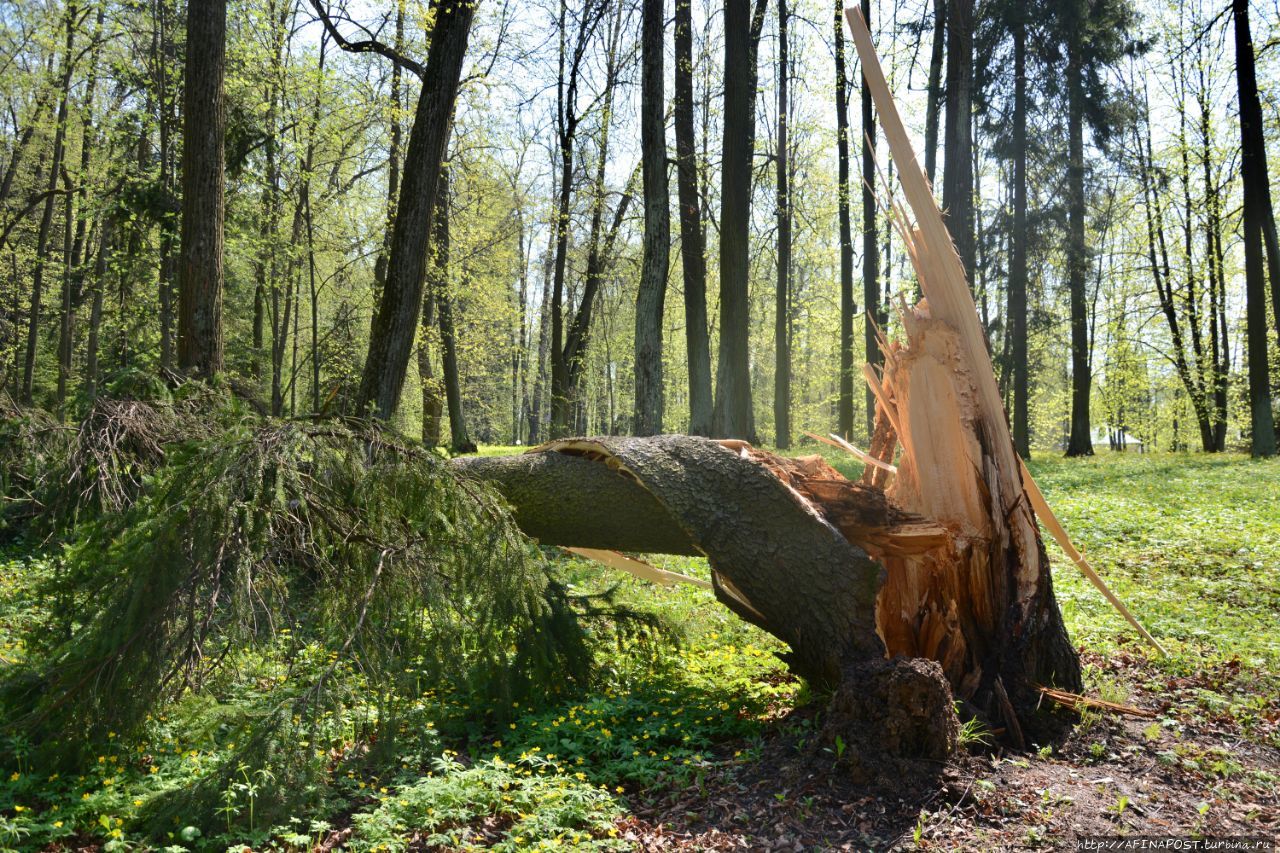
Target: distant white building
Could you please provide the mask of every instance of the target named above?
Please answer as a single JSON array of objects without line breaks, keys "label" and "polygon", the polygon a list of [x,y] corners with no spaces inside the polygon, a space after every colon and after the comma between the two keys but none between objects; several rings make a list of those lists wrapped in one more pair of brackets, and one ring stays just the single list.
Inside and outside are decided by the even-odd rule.
[{"label": "distant white building", "polygon": [[1127,449],[1142,450],[1145,445],[1142,441],[1129,433],[1122,431],[1112,431],[1105,429],[1096,429],[1091,435],[1092,443],[1096,446],[1119,446]]}]

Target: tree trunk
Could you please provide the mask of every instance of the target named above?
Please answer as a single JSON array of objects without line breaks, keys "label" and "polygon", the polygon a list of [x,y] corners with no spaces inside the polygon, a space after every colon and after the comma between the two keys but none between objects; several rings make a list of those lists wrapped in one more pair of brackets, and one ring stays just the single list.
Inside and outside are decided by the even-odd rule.
[{"label": "tree trunk", "polygon": [[[592,314],[615,238],[630,198],[625,194],[617,209],[612,229],[604,236],[604,217],[607,199],[606,172],[614,98],[620,66],[618,50],[622,26],[620,5],[611,23],[606,53],[605,76],[600,111],[602,117],[593,188],[594,192],[583,293],[568,329],[564,329],[562,311],[565,298],[565,269],[568,244],[569,202],[572,185],[572,153],[579,117],[575,111],[579,71],[597,16],[581,22],[566,83],[563,34],[561,46],[559,132],[562,164],[559,227],[552,306],[551,436],[563,436],[570,432],[575,412],[580,410],[582,402],[579,398],[580,384],[591,333]],[[606,9],[603,5],[592,13],[598,16]]]},{"label": "tree trunk", "polygon": [[450,449],[456,453],[474,453],[477,447],[469,440],[463,408],[449,281],[450,243],[450,203],[448,185],[448,165],[441,170],[431,245],[430,285],[440,330],[442,373],[450,427]]},{"label": "tree trunk", "polygon": [[925,171],[930,184],[934,183],[936,171],[939,118],[942,95],[942,74],[945,49],[947,7],[946,0],[934,0],[933,5],[934,23],[927,88],[926,124],[925,135]]},{"label": "tree trunk", "polygon": [[65,408],[72,365],[74,324],[73,277],[73,266],[72,262],[74,219],[73,215],[75,194],[67,184],[64,202],[63,240],[63,268],[58,346],[58,371],[55,397],[57,414],[60,420],[66,416]]},{"label": "tree trunk", "polygon": [[711,377],[709,335],[707,323],[705,237],[699,191],[693,109],[693,66],[691,1],[677,0],[675,7],[674,123],[677,159],[677,175],[689,386],[690,423],[689,432],[695,435],[710,435],[713,404]]},{"label": "tree trunk", "polygon": [[[431,341],[436,332],[434,284],[429,282],[424,291],[424,304],[418,338],[417,356],[422,396],[422,422],[421,439],[425,446],[432,447],[440,446],[441,438],[441,424],[444,405],[442,400],[439,380],[435,377],[431,357]],[[435,271],[429,271],[428,275],[435,275]]]},{"label": "tree trunk", "polygon": [[79,185],[76,191],[76,216],[75,231],[70,253],[70,273],[72,277],[72,304],[77,307],[82,304],[85,275],[84,262],[87,251],[86,245],[92,218],[88,202],[90,169],[93,155],[98,146],[98,135],[94,119],[94,104],[98,80],[98,72],[106,7],[105,3],[99,5],[91,41],[92,45],[89,55],[88,78],[86,82],[81,112],[81,149],[78,176]]},{"label": "tree trunk", "polygon": [[751,8],[749,0],[724,0],[725,58],[720,235],[720,323],[721,331],[713,416],[713,431],[717,436],[747,438],[752,430],[752,407],[749,368],[749,242],[755,90],[752,85]]},{"label": "tree trunk", "polygon": [[790,167],[788,125],[790,68],[788,31],[789,13],[786,0],[778,0],[778,27],[779,31],[778,74],[776,184],[777,222],[777,282],[775,292],[775,322],[774,326],[775,358],[774,407],[775,445],[784,450],[791,446],[790,405],[791,391],[790,314],[791,218],[788,171]]},{"label": "tree trunk", "polygon": [[386,283],[377,309],[355,409],[362,413],[371,409],[382,420],[390,420],[398,405],[419,322],[427,248],[437,199],[440,173],[447,146],[464,58],[477,3],[469,2],[441,8],[431,35],[414,122],[404,154],[400,193],[387,264]]},{"label": "tree trunk", "polygon": [[664,0],[643,0],[642,56],[641,135],[645,216],[642,270],[636,301],[634,348],[635,395],[633,432],[638,435],[653,435],[663,432],[663,317],[667,280],[670,236],[665,127],[664,62]]},{"label": "tree trunk", "polygon": [[[879,263],[877,239],[876,200],[875,120],[870,92],[865,83],[861,88],[862,146],[863,273],[864,329],[865,362],[874,365],[882,364],[882,359],[873,322],[882,319],[879,295]],[[866,392],[866,419],[868,437],[874,433],[874,398],[869,387]],[[870,0],[862,0],[862,13],[869,27],[872,25]]]},{"label": "tree trunk", "polygon": [[43,210],[38,230],[35,267],[33,273],[26,348],[20,399],[29,405],[33,400],[34,372],[39,339],[39,330],[44,274],[48,259],[48,241],[51,228],[57,189],[64,154],[70,84],[74,61],[76,2],[69,2],[65,13],[65,45],[60,78],[60,93]]},{"label": "tree trunk", "polygon": [[[998,720],[1010,713],[998,696],[1011,696],[1024,720],[1036,703],[1039,683],[1079,690],[1079,668],[1054,600],[1043,550],[1024,501],[1011,531],[990,515],[986,483],[966,455],[978,450],[976,434],[957,434],[957,445],[929,447],[915,441],[905,446],[900,479],[890,490],[846,480],[817,456],[794,459],[774,456],[737,441],[715,442],[696,437],[664,436],[648,439],[565,439],[521,456],[455,460],[456,471],[494,486],[514,508],[517,524],[544,545],[708,556],[716,597],[739,616],[773,634],[791,647],[783,659],[817,688],[838,686],[851,665],[901,655],[937,660],[956,695]],[[965,379],[937,372],[956,335],[944,324],[920,320],[926,327],[893,365],[905,393],[910,377],[942,379],[949,392],[941,406],[927,397],[909,404],[904,392],[898,413],[948,417],[947,426],[962,429],[962,399],[951,396]],[[926,483],[915,479],[926,463],[940,463],[941,478]],[[908,508],[909,503],[935,510],[937,521]],[[910,457],[917,449],[923,456],[917,468]],[[954,450],[966,456],[942,458]]]},{"label": "tree trunk", "polygon": [[225,108],[223,81],[225,66],[226,0],[191,0],[188,6],[188,31],[184,96],[183,199],[180,242],[177,352],[179,369],[210,379],[223,369],[222,297],[223,285],[224,164]]},{"label": "tree trunk", "polygon": [[547,366],[550,337],[553,270],[558,228],[553,225],[549,230],[548,246],[544,256],[543,279],[540,307],[537,358],[530,405],[528,411],[528,443],[535,446],[539,440],[542,421],[542,403],[547,382]]},{"label": "tree trunk", "polygon": [[[390,120],[387,170],[386,227],[383,241],[375,261],[374,278],[374,298],[375,304],[380,300],[385,281],[391,234],[393,234],[400,177],[400,152],[403,132],[401,119],[403,70],[398,63],[393,63],[390,88]],[[404,3],[396,2],[395,33],[393,47],[397,52],[403,50],[404,36]]]},{"label": "tree trunk", "polygon": [[1010,369],[1012,374],[1013,402],[1012,432],[1016,449],[1023,458],[1030,458],[1029,432],[1027,322],[1027,192],[1026,177],[1027,155],[1026,34],[1026,23],[1019,9],[1014,26],[1014,81],[1015,87],[1013,113],[1013,219],[1011,241],[1008,305]]},{"label": "tree trunk", "polygon": [[1182,218],[1185,271],[1185,285],[1181,290],[1182,302],[1192,343],[1191,362],[1195,367],[1198,385],[1201,389],[1200,414],[1199,422],[1202,452],[1214,452],[1214,437],[1210,411],[1213,381],[1212,366],[1206,359],[1200,316],[1201,290],[1193,249],[1194,217],[1191,194],[1191,174],[1187,125],[1187,73],[1184,61],[1185,51],[1180,51],[1176,83],[1177,90],[1176,105],[1179,120],[1178,137],[1178,148],[1180,160],[1179,182],[1181,187],[1184,213]]},{"label": "tree trunk", "polygon": [[1198,65],[1200,85],[1196,95],[1200,111],[1201,161],[1206,200],[1205,247],[1209,301],[1208,319],[1210,344],[1208,372],[1212,399],[1211,436],[1211,451],[1222,452],[1226,450],[1227,404],[1229,366],[1228,362],[1229,344],[1224,327],[1219,324],[1225,298],[1225,272],[1218,246],[1222,230],[1221,199],[1214,178],[1212,163],[1212,146],[1213,140],[1205,65],[1202,60]]},{"label": "tree trunk", "polygon": [[973,18],[973,0],[949,0],[947,7],[946,108],[945,112],[943,204],[947,225],[971,284],[974,272],[972,134]]},{"label": "tree trunk", "polygon": [[[170,83],[170,67],[176,60],[171,28],[171,9],[164,0],[153,0],[152,9],[155,31],[153,53],[156,123],[159,140],[159,187],[164,206],[159,219],[159,256],[157,290],[160,334],[160,367],[170,371],[174,365],[174,304],[177,263],[176,253],[180,211],[175,179],[175,153],[173,139],[178,119],[177,97]],[[257,310],[261,305],[257,298],[260,294],[255,290],[254,365],[257,376],[261,350],[261,316]],[[141,136],[146,137],[149,129],[142,127]]]},{"label": "tree trunk", "polygon": [[[521,445],[524,409],[528,402],[528,369],[527,364],[528,340],[531,323],[529,318],[528,299],[529,277],[528,273],[530,244],[523,210],[517,209],[515,213],[518,239],[517,252],[519,271],[515,296],[516,303],[514,312],[515,338],[511,356],[512,404],[512,415],[510,439],[513,445]],[[518,193],[515,180],[513,180],[513,190]]]},{"label": "tree trunk", "polygon": [[[1248,0],[1233,0],[1237,78],[1241,135],[1241,170],[1243,186],[1243,217],[1246,269],[1246,305],[1251,441],[1252,454],[1256,457],[1274,456],[1277,449],[1269,376],[1264,259],[1264,236],[1269,221],[1274,233],[1274,221],[1271,207],[1261,107],[1257,87],[1253,47],[1248,20]],[[1270,273],[1274,307],[1280,314],[1280,257],[1273,253],[1270,259]]]},{"label": "tree trunk", "polygon": [[1081,35],[1074,29],[1069,37],[1066,76],[1068,108],[1068,138],[1067,191],[1068,225],[1066,260],[1070,305],[1072,377],[1071,426],[1066,455],[1071,456],[1093,455],[1090,430],[1090,401],[1091,381],[1085,274],[1086,262],[1083,133],[1084,93],[1082,79]]},{"label": "tree trunk", "polygon": [[843,12],[844,0],[837,0],[834,13],[835,31],[835,98],[837,125],[839,250],[840,254],[840,368],[837,414],[838,433],[846,438],[852,438],[853,423],[854,365],[853,319],[856,312],[853,284],[853,245],[851,233],[849,135],[846,53]]},{"label": "tree trunk", "polygon": [[100,243],[96,257],[93,278],[93,290],[86,346],[85,391],[87,399],[91,402],[97,398],[99,378],[99,365],[100,333],[106,280],[114,247],[115,217],[113,213],[108,213],[104,218],[100,238]]}]

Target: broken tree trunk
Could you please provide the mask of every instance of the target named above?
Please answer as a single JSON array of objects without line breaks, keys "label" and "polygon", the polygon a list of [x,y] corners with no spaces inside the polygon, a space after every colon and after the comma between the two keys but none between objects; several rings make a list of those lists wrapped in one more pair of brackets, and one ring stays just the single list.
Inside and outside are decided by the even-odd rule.
[{"label": "broken tree trunk", "polygon": [[880,750],[895,759],[943,757],[956,743],[952,694],[1004,729],[1010,744],[1023,746],[1023,724],[1039,702],[1041,685],[1079,691],[1080,669],[1054,597],[1048,562],[1026,491],[982,329],[958,257],[892,101],[864,22],[854,8],[846,13],[915,224],[896,206],[893,218],[927,298],[915,306],[899,305],[905,341],[880,340],[884,370],[863,369],[878,404],[868,466],[860,483],[847,480],[818,457],[786,460],[739,442],[666,435],[650,439],[568,439],[544,445],[519,458],[455,460],[458,470],[495,486],[513,506],[518,524],[545,544],[708,556],[716,595],[728,608],[787,643],[791,668],[818,686],[835,689],[828,722],[868,770],[882,776],[897,764],[862,760]]},{"label": "broken tree trunk", "polygon": [[[517,524],[544,544],[618,550],[708,555],[716,597],[741,617],[778,637],[792,647],[786,661],[797,673],[818,685],[834,686],[847,662],[885,656],[873,621],[882,568],[859,543],[845,536],[794,484],[820,467],[851,489],[859,489],[816,457],[803,463],[758,452],[739,442],[722,443],[696,437],[662,436],[651,438],[606,438],[555,440],[534,452],[514,457],[455,460],[453,464],[463,473],[494,485],[514,507]],[[888,535],[886,522],[866,538],[878,540]],[[878,520],[869,516],[858,522],[875,528]]]},{"label": "broken tree trunk", "polygon": [[[1048,584],[1034,596],[1036,623],[1017,622],[1007,541],[996,532],[1003,526],[985,517],[984,481],[968,459],[972,433],[919,458],[950,498],[924,487],[908,453],[925,438],[904,426],[903,452],[893,484],[849,481],[819,457],[783,458],[737,442],[688,437],[566,439],[552,442],[519,456],[455,459],[457,472],[495,487],[512,506],[518,525],[545,545],[708,556],[716,598],[741,617],[774,635],[791,647],[783,659],[816,687],[841,690],[852,676],[896,689],[918,680],[919,673],[868,672],[868,664],[899,656],[932,659],[956,695],[1014,732],[1021,731],[1012,703],[1027,711],[1034,707],[1039,683],[1078,690],[1080,673]],[[899,402],[894,418],[925,410],[940,425],[950,416],[957,430],[966,430],[962,406],[973,392],[932,389],[952,404],[939,410],[904,408],[908,388],[951,380],[928,350],[948,344],[947,330],[939,325],[911,358],[900,345],[885,348],[898,382],[878,390]],[[890,458],[895,445],[881,440],[880,451]],[[1035,537],[1037,564],[1048,567]],[[914,508],[935,510],[945,521]],[[1026,660],[1052,663],[1028,668]]]}]

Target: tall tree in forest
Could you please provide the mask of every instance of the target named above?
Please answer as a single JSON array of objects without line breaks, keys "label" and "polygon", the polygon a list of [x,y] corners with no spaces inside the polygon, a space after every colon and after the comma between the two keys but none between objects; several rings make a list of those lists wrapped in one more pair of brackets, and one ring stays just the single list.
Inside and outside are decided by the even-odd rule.
[{"label": "tall tree in forest", "polygon": [[980,240],[983,261],[977,270],[984,315],[987,310],[988,259],[995,253],[997,266],[1000,261],[999,238],[1007,241],[1008,272],[1003,323],[983,321],[989,335],[1000,329],[1003,333],[1001,357],[1001,387],[1011,419],[1011,431],[1018,454],[1029,458],[1028,361],[1027,325],[1028,261],[1030,234],[1028,228],[1028,127],[1034,107],[1028,88],[1029,49],[1035,49],[1044,31],[1035,24],[1044,18],[1043,6],[1018,0],[989,3],[975,35],[975,112],[984,119],[980,126],[991,134],[991,152],[1002,161],[1001,172],[1008,184],[1004,209],[993,218],[985,240]]},{"label": "tall tree in forest", "polygon": [[974,189],[973,166],[972,119],[973,48],[974,0],[947,0],[947,32],[944,146],[943,206],[948,228],[972,287],[974,282],[973,195]]},{"label": "tall tree in forest", "polygon": [[[400,177],[400,165],[403,131],[401,118],[402,108],[403,71],[400,63],[392,63],[389,99],[389,132],[387,170],[386,228],[375,263],[374,274],[375,301],[379,298],[386,279],[386,271],[391,235],[393,230]],[[396,6],[393,48],[398,52],[403,50],[405,2],[398,0]]]},{"label": "tall tree in forest", "polygon": [[437,192],[433,234],[429,250],[432,258],[429,273],[432,290],[432,297],[439,324],[443,381],[450,427],[450,449],[455,453],[474,453],[477,447],[469,438],[463,406],[452,298],[449,285],[451,236],[450,221],[449,168],[443,164],[439,177],[440,183]]},{"label": "tall tree in forest", "polygon": [[839,434],[847,438],[851,437],[853,426],[854,362],[853,322],[856,311],[853,284],[853,249],[850,208],[850,157],[849,153],[848,82],[846,68],[846,44],[844,32],[844,0],[836,0],[834,11],[835,67],[835,98],[837,129],[839,250],[840,255],[840,370],[837,422]]},{"label": "tall tree in forest", "polygon": [[[1246,303],[1251,449],[1255,457],[1273,457],[1277,449],[1269,374],[1266,320],[1266,295],[1264,263],[1264,236],[1270,231],[1270,243],[1275,244],[1275,228],[1269,189],[1262,114],[1256,79],[1255,58],[1248,13],[1248,0],[1233,0],[1237,82],[1241,138],[1241,172],[1243,184],[1243,223],[1246,269]],[[1271,250],[1268,259],[1275,308],[1280,315],[1280,252]]]},{"label": "tall tree in forest", "polygon": [[1027,209],[1027,128],[1026,19],[1022,3],[1010,3],[1014,58],[1013,141],[1012,147],[1013,169],[1013,211],[1010,244],[1007,321],[1010,357],[1009,368],[1012,374],[1012,431],[1015,447],[1024,460],[1030,456],[1028,395],[1029,391],[1029,375],[1027,329],[1027,250],[1028,244]]},{"label": "tall tree in forest", "polygon": [[1068,228],[1066,248],[1066,270],[1070,304],[1070,322],[1072,381],[1070,431],[1066,452],[1068,456],[1092,455],[1090,412],[1090,396],[1092,381],[1089,354],[1089,340],[1085,285],[1087,250],[1085,234],[1085,209],[1083,130],[1084,94],[1082,78],[1083,27],[1089,0],[1071,0],[1064,5],[1063,23],[1066,45],[1066,77],[1068,120],[1067,204],[1068,212]]},{"label": "tall tree in forest", "polygon": [[1225,254],[1222,241],[1223,225],[1223,203],[1213,161],[1214,135],[1204,53],[1203,40],[1198,42],[1199,59],[1198,66],[1199,86],[1196,99],[1199,107],[1201,143],[1200,157],[1206,200],[1206,216],[1204,226],[1207,283],[1209,291],[1208,320],[1210,335],[1209,369],[1213,409],[1212,446],[1215,452],[1225,451],[1228,416],[1228,391],[1231,360],[1228,334]]},{"label": "tall tree in forest", "polygon": [[1065,94],[1068,130],[1068,154],[1066,195],[1068,222],[1066,245],[1066,271],[1070,305],[1072,384],[1070,430],[1066,451],[1068,456],[1092,455],[1090,407],[1091,377],[1090,341],[1086,275],[1089,257],[1086,236],[1087,199],[1085,192],[1084,128],[1087,121],[1096,141],[1105,143],[1115,121],[1103,72],[1133,47],[1128,34],[1134,22],[1134,10],[1125,0],[1072,0],[1055,6],[1058,43],[1065,46]]},{"label": "tall tree in forest", "polygon": [[635,407],[633,430],[636,435],[655,435],[663,432],[663,314],[667,281],[670,238],[664,91],[664,0],[642,0],[642,44],[641,142],[645,224],[642,269],[636,300],[634,345]]},{"label": "tall tree in forest", "polygon": [[[49,253],[48,245],[54,212],[58,182],[61,176],[65,145],[72,72],[75,64],[75,38],[78,12],[75,0],[69,0],[64,15],[65,42],[59,76],[59,99],[42,213],[38,230],[35,266],[33,271],[25,359],[24,359],[20,399],[27,403],[32,402],[35,365],[40,331],[41,304],[43,297],[43,281]],[[17,169],[10,168],[10,175]]]},{"label": "tall tree in forest", "polygon": [[[174,221],[178,212],[175,169],[176,161],[175,133],[178,122],[178,100],[171,77],[174,50],[172,29],[173,10],[167,0],[153,0],[151,8],[153,21],[152,82],[155,92],[156,118],[159,146],[159,189],[164,203],[159,222],[159,257],[158,294],[160,337],[160,362],[163,369],[172,369],[174,362],[174,305],[179,223]],[[254,363],[257,364],[262,345],[261,315],[255,312]]]},{"label": "tall tree in forest", "polygon": [[179,369],[207,378],[218,374],[223,366],[222,298],[223,294],[224,182],[226,111],[223,87],[226,41],[226,0],[193,0],[188,4],[182,173],[183,196],[180,241],[177,347]]},{"label": "tall tree in forest", "polygon": [[[862,151],[863,266],[864,338],[866,362],[875,366],[883,362],[874,324],[884,324],[879,289],[879,260],[877,238],[876,197],[875,121],[870,91],[865,82],[861,87]],[[875,404],[871,389],[866,388],[866,418],[868,436],[874,432]],[[872,26],[870,0],[862,0],[861,10],[868,27]]]},{"label": "tall tree in forest", "polygon": [[673,109],[680,222],[680,233],[689,389],[690,435],[710,435],[713,404],[710,359],[709,331],[707,322],[705,236],[702,215],[694,125],[692,27],[691,0],[675,0],[674,23],[674,98]]},{"label": "tall tree in forest", "polygon": [[775,446],[789,449],[791,442],[790,412],[791,398],[790,309],[790,272],[792,248],[791,222],[792,218],[788,171],[790,167],[788,127],[789,97],[789,12],[786,0],[778,0],[778,53],[776,185],[777,223],[777,281],[775,293],[775,376],[774,399]]},{"label": "tall tree in forest", "polygon": [[932,186],[936,173],[939,116],[942,94],[942,73],[945,51],[947,0],[933,0],[933,26],[930,59],[927,84],[927,92],[925,138],[925,171]]},{"label": "tall tree in forest", "polygon": [[[618,75],[618,43],[622,10],[617,8],[608,40],[600,113],[601,126],[591,219],[586,278],[580,300],[566,331],[567,273],[571,203],[575,184],[575,152],[578,128],[585,115],[579,111],[579,94],[591,41],[610,6],[603,0],[585,0],[575,23],[570,17],[568,0],[560,3],[556,128],[560,159],[559,195],[557,202],[555,261],[550,309],[551,321],[550,361],[551,434],[554,438],[568,434],[578,393],[591,326],[591,320],[603,273],[605,255],[601,252],[606,198],[605,177],[613,99]],[[617,209],[616,223],[620,221],[629,198],[625,196]]]},{"label": "tall tree in forest", "polygon": [[355,407],[358,413],[370,411],[383,420],[389,420],[397,408],[419,323],[427,252],[440,181],[464,59],[478,0],[444,0],[434,6],[425,67],[376,39],[349,41],[340,33],[319,0],[311,0],[316,11],[337,44],[346,51],[377,53],[419,77],[422,84],[402,164],[401,187],[388,255],[385,285],[377,307]]},{"label": "tall tree in forest", "polygon": [[749,242],[754,114],[753,60],[750,0],[724,0],[724,91],[720,234],[720,301],[721,331],[712,432],[718,437],[753,439],[751,391],[749,369]]}]

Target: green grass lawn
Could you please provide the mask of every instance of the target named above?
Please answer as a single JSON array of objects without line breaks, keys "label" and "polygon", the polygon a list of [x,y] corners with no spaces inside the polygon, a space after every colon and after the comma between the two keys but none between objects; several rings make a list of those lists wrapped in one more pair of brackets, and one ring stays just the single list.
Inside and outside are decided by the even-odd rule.
[{"label": "green grass lawn", "polygon": [[[312,748],[329,766],[292,812],[273,811],[268,794],[274,779],[236,768],[243,709],[249,707],[262,675],[248,659],[238,662],[217,700],[189,699],[151,722],[141,741],[110,740],[81,772],[56,774],[22,759],[24,744],[8,744],[17,761],[0,779],[0,849],[41,849],[49,844],[224,849],[232,845],[301,850],[339,835],[353,849],[403,849],[410,844],[519,850],[552,847],[627,849],[617,830],[638,792],[651,787],[694,785],[720,766],[751,762],[761,733],[781,711],[804,700],[803,689],[773,657],[777,642],[734,617],[704,590],[687,586],[658,588],[579,560],[564,559],[564,576],[583,591],[615,586],[623,601],[663,613],[680,638],[649,656],[630,646],[606,649],[607,684],[597,693],[510,709],[498,726],[460,695],[424,691],[389,757],[359,740],[360,721],[377,712],[377,696],[316,732]],[[1096,656],[1127,654],[1145,661],[1141,670],[1156,690],[1163,679],[1217,672],[1194,693],[1189,710],[1234,714],[1247,736],[1276,739],[1255,726],[1280,688],[1280,461],[1260,463],[1238,456],[1103,454],[1089,460],[1038,459],[1030,466],[1071,535],[1110,585],[1171,652],[1158,660],[1063,555],[1051,546],[1057,594],[1074,641]],[[22,657],[25,636],[42,625],[42,605],[31,598],[32,585],[55,565],[48,556],[13,550],[0,559],[0,668]],[[156,808],[201,779],[222,778],[215,820],[173,817],[162,831],[155,828]],[[1123,687],[1090,666],[1089,689],[1123,700]],[[665,568],[706,577],[705,562],[687,558],[655,558]],[[828,454],[848,475],[860,474],[860,464]],[[520,448],[483,448],[489,456]]]}]

